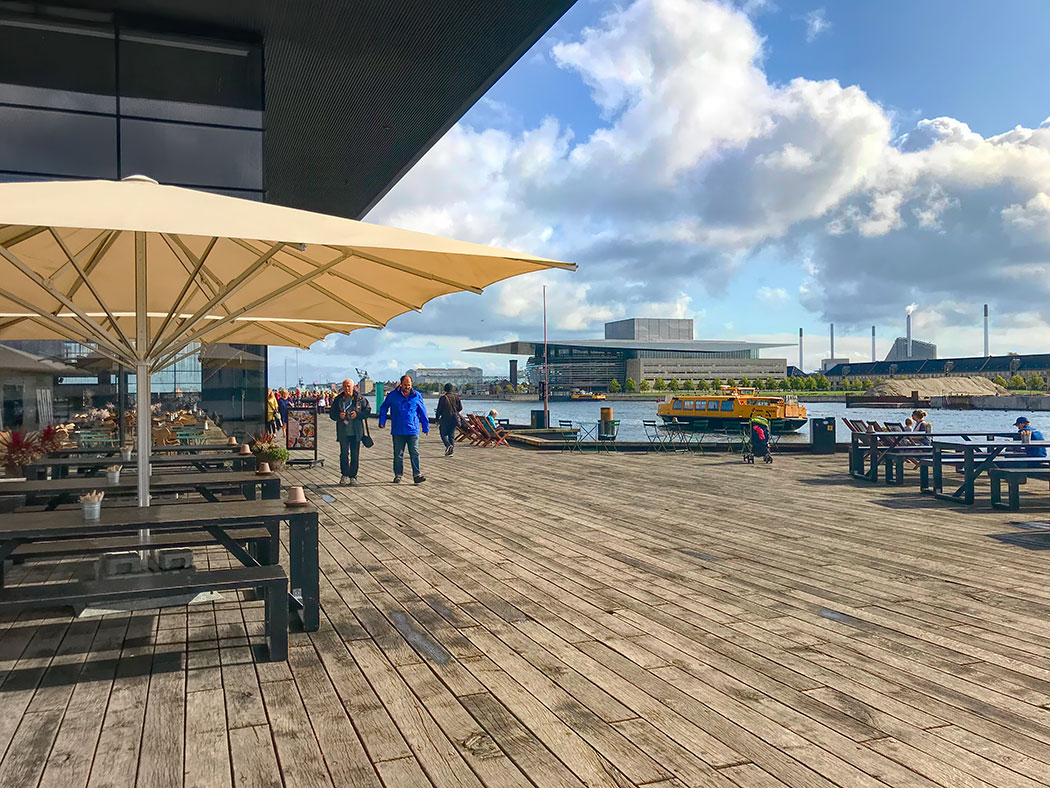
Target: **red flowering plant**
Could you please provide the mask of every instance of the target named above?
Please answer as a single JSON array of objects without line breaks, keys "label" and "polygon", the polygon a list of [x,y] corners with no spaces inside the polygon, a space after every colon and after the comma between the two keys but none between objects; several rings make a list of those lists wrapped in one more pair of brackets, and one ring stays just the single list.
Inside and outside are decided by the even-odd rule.
[{"label": "red flowering plant", "polygon": [[39,437],[37,433],[16,430],[0,436],[0,460],[7,469],[19,468],[30,463],[41,455]]},{"label": "red flowering plant", "polygon": [[40,433],[38,438],[39,450],[44,454],[61,449],[63,442],[63,438],[59,431],[54,427],[49,425]]},{"label": "red flowering plant", "polygon": [[289,458],[290,453],[279,441],[278,434],[266,431],[262,431],[254,436],[251,446],[251,450],[258,460],[268,462],[274,471],[283,466]]}]

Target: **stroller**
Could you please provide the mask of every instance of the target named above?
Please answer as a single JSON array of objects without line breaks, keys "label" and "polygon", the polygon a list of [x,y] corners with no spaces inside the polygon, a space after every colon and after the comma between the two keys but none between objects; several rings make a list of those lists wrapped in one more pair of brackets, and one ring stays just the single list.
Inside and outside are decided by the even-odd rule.
[{"label": "stroller", "polygon": [[768,420],[760,416],[755,416],[750,419],[745,436],[743,458],[745,463],[754,464],[756,457],[761,457],[766,464],[773,463],[773,456],[770,450],[770,444],[771,428]]}]

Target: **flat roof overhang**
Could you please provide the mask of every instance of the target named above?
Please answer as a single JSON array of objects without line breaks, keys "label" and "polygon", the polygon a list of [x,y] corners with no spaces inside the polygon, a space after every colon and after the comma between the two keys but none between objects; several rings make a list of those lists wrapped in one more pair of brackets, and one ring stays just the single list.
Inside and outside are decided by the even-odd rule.
[{"label": "flat roof overhang", "polygon": [[[725,340],[678,340],[674,341],[642,340],[594,340],[560,341],[548,340],[547,347],[571,347],[589,349],[624,350],[643,350],[697,352],[698,351],[721,352],[782,347],[788,347],[793,345]],[[542,352],[544,343],[540,341],[518,341],[467,349],[463,352],[474,352],[510,355],[532,356]]]},{"label": "flat roof overhang", "polygon": [[364,216],[447,130],[565,13],[575,0],[232,0],[80,0],[74,3],[55,0],[47,5],[117,13],[129,24],[173,25],[186,35],[254,37],[263,43],[266,118],[265,155],[266,194],[269,202],[353,218]]}]

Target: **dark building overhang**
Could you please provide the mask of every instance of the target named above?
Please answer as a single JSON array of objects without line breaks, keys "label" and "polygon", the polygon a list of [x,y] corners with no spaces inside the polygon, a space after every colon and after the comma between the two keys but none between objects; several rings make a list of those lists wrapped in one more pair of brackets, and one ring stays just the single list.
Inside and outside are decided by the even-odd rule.
[{"label": "dark building overhang", "polygon": [[265,148],[267,201],[354,218],[361,218],[542,34],[562,16],[575,0],[286,0],[80,0],[74,4],[56,0],[49,7],[69,6],[122,14],[135,21],[169,21],[185,32],[202,35],[247,34],[261,40],[264,48],[266,124]]}]

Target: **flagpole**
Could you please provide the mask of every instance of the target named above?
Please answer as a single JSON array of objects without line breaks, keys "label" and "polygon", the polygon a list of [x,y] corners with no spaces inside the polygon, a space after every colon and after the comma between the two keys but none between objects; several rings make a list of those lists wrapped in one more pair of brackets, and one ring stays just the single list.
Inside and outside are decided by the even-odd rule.
[{"label": "flagpole", "polygon": [[550,428],[549,409],[549,382],[548,359],[547,332],[546,299],[546,285],[543,286],[543,324],[544,348],[544,428]]}]

